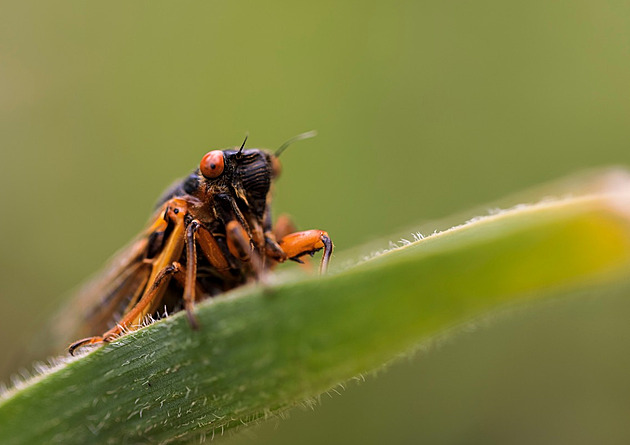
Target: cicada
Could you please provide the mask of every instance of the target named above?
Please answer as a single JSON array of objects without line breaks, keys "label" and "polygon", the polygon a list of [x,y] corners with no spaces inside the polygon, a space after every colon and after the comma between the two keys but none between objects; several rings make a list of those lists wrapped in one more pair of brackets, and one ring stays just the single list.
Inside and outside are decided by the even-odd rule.
[{"label": "cicada", "polygon": [[296,232],[287,217],[279,218],[274,227],[271,210],[271,185],[280,172],[279,154],[294,140],[310,137],[312,133],[306,133],[284,143],[275,153],[264,149],[244,149],[246,138],[240,148],[208,151],[202,158],[197,168],[186,177],[172,186],[158,201],[155,212],[143,233],[114,259],[108,270],[85,290],[79,300],[84,311],[80,325],[86,338],[73,342],[68,349],[71,355],[79,347],[109,342],[127,331],[137,329],[149,318],[165,312],[185,310],[191,326],[195,329],[199,326],[193,310],[196,301],[212,297],[261,278],[277,264],[290,260],[301,262],[301,257],[323,250],[319,272],[326,271],[333,249],[331,239],[324,230],[311,230]]}]

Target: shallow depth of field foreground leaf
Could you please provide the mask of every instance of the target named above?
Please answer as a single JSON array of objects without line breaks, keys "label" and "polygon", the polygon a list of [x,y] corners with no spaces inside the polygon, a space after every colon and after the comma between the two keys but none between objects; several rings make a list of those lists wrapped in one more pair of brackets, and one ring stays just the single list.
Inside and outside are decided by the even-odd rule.
[{"label": "shallow depth of field foreground leaf", "polygon": [[0,403],[0,444],[61,443],[185,443],[255,420],[317,395],[354,376],[373,369],[416,346],[420,341],[505,304],[545,298],[558,290],[615,281],[630,270],[630,181],[622,174],[602,176],[598,189],[586,194],[521,207],[463,225],[391,251],[324,278],[298,278],[265,288],[249,287],[196,307],[202,330],[192,332],[183,316],[177,315],[136,332],[63,366],[23,387],[8,393]]}]

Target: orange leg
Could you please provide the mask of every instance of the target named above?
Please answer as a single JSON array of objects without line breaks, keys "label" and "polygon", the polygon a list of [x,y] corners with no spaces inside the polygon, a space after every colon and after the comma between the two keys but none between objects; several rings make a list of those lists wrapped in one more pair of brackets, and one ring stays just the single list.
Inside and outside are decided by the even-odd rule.
[{"label": "orange leg", "polygon": [[219,273],[227,278],[232,278],[229,273],[230,265],[219,245],[213,235],[201,225],[197,230],[196,239],[201,251],[209,262]]},{"label": "orange leg", "polygon": [[149,279],[151,269],[149,264],[142,262],[138,262],[123,272],[116,280],[112,281],[111,286],[115,291],[111,292],[96,309],[91,313],[87,319],[87,323],[91,326],[107,326],[109,321],[127,296],[131,295],[129,306],[133,306],[141,296],[144,289]]},{"label": "orange leg", "polygon": [[298,260],[300,256],[307,254],[312,254],[324,248],[324,250],[320,266],[320,273],[324,273],[327,269],[330,258],[332,254],[333,244],[328,235],[327,232],[319,230],[307,230],[309,231],[297,232],[285,236],[279,241],[279,245],[286,254],[289,259]]},{"label": "orange leg", "polygon": [[72,355],[77,348],[82,346],[107,342],[111,341],[124,332],[147,306],[152,303],[155,298],[168,284],[172,275],[181,271],[180,267],[176,263],[168,266],[161,271],[157,276],[151,287],[134,308],[126,314],[120,322],[116,326],[105,333],[101,336],[88,337],[77,341],[69,346],[68,351]]},{"label": "orange leg", "polygon": [[288,215],[282,214],[278,219],[272,230],[267,230],[265,233],[265,256],[277,262],[281,263],[285,262],[288,258],[286,254],[278,244],[277,240],[291,233],[296,231],[296,227]]},{"label": "orange leg", "polygon": [[[287,255],[282,249],[276,241],[275,237],[269,232],[265,237],[265,254],[266,258],[273,260],[277,262],[281,263],[287,260]],[[272,263],[269,267],[273,267],[274,263]]]},{"label": "orange leg", "polygon": [[252,249],[251,240],[242,225],[237,220],[231,220],[226,226],[226,235],[228,248],[231,254],[245,263],[250,264],[257,278],[262,275],[262,262],[259,253]]},{"label": "orange leg", "polygon": [[[179,263],[176,262],[172,265],[178,269],[178,270],[174,272],[173,277],[181,287],[183,289],[185,288],[187,272],[186,273],[186,268]],[[204,292],[200,284],[197,281],[195,284],[195,295],[203,295]]]},{"label": "orange leg", "polygon": [[252,240],[257,249],[262,250],[265,242],[264,237],[264,232],[262,227],[257,220],[253,215],[249,215],[246,219],[250,229],[252,236]]}]

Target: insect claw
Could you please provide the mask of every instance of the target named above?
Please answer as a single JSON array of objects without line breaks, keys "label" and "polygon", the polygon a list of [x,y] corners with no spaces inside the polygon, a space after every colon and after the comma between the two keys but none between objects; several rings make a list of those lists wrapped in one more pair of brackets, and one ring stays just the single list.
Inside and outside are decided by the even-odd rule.
[{"label": "insect claw", "polygon": [[75,349],[81,345],[75,344],[73,344],[69,346],[68,351],[71,356],[74,356],[74,351],[77,350]]},{"label": "insect claw", "polygon": [[326,273],[330,259],[332,255],[333,247],[334,247],[332,241],[325,231],[321,236],[321,240],[324,245],[324,251],[320,265],[320,274]]},{"label": "insect claw", "polygon": [[101,343],[107,341],[101,337],[88,337],[75,342],[71,344],[68,348],[68,352],[69,352],[71,356],[74,356],[74,352],[75,352],[77,348],[87,345]]}]

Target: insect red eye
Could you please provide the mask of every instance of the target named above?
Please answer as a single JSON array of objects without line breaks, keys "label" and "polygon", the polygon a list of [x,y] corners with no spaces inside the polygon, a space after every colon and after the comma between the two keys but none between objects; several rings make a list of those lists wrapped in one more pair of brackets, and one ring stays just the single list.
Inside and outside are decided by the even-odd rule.
[{"label": "insect red eye", "polygon": [[203,175],[207,178],[215,178],[221,175],[224,169],[224,156],[222,151],[218,150],[214,150],[207,153],[202,159],[200,163],[200,170]]}]

